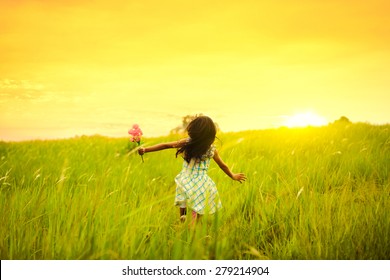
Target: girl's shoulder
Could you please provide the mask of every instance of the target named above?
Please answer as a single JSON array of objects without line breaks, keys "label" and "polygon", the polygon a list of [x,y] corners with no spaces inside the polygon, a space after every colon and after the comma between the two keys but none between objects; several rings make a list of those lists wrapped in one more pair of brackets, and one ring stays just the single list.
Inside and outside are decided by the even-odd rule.
[{"label": "girl's shoulder", "polygon": [[181,139],[175,142],[175,143],[174,147],[176,148],[180,148],[184,146],[189,143],[190,139],[191,138],[184,138],[182,139]]}]

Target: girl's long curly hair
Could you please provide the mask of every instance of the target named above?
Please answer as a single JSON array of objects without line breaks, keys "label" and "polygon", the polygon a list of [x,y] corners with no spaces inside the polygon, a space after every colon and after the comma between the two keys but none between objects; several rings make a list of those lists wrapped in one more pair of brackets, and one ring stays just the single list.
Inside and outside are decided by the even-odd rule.
[{"label": "girl's long curly hair", "polygon": [[183,154],[184,159],[189,163],[192,158],[199,159],[199,161],[202,157],[208,150],[214,141],[215,141],[217,129],[212,119],[206,116],[199,116],[192,120],[189,124],[186,129],[190,138],[188,142],[182,147],[178,149],[176,153],[176,158],[179,154]]}]

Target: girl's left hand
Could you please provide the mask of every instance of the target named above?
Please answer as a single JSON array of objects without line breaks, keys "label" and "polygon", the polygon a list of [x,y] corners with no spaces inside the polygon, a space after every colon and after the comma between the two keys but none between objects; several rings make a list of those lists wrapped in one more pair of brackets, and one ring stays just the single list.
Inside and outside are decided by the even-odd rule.
[{"label": "girl's left hand", "polygon": [[236,181],[239,181],[241,183],[243,182],[248,178],[244,175],[246,174],[240,173],[235,173],[237,174],[233,174],[232,179]]}]

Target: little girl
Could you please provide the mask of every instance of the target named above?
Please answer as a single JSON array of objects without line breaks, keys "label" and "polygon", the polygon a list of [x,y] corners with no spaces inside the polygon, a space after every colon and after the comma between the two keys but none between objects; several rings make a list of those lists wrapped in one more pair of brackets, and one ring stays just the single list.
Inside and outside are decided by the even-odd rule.
[{"label": "little girl", "polygon": [[207,172],[209,167],[210,159],[213,158],[220,168],[232,179],[241,183],[246,180],[246,176],[242,173],[232,173],[228,166],[223,162],[213,144],[216,136],[216,127],[212,119],[206,116],[200,116],[192,120],[186,129],[188,133],[189,137],[175,142],[163,143],[148,147],[139,149],[138,153],[142,155],[149,152],[153,152],[173,148],[177,148],[176,156],[181,154],[184,159],[182,170],[175,178],[176,186],[176,190],[175,205],[180,207],[180,216],[182,221],[185,221],[187,207],[192,210],[192,217],[196,219],[204,215],[206,211],[211,214],[215,213],[218,209],[222,207],[216,186],[212,179],[208,176]]}]

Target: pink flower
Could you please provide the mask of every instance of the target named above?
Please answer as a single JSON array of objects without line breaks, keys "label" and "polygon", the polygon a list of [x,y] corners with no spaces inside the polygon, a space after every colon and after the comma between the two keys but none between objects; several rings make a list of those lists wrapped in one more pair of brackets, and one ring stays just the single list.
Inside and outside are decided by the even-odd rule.
[{"label": "pink flower", "polygon": [[141,139],[141,137],[143,134],[141,129],[140,129],[138,124],[134,124],[130,130],[128,132],[132,137],[129,139],[133,142],[135,142],[140,143]]},{"label": "pink flower", "polygon": [[[138,124],[134,124],[130,130],[128,132],[131,136],[130,140],[133,142],[136,142],[138,145],[139,147],[141,144],[141,136],[143,135],[142,131],[139,126]],[[141,154],[142,162],[144,162],[143,158],[143,154],[142,156]]]}]

